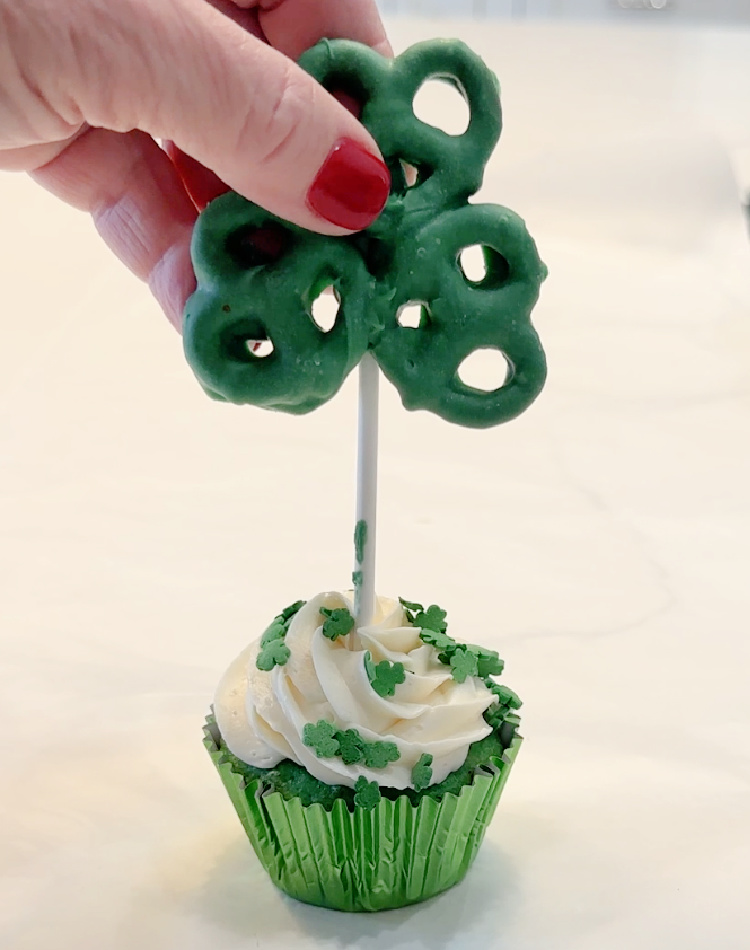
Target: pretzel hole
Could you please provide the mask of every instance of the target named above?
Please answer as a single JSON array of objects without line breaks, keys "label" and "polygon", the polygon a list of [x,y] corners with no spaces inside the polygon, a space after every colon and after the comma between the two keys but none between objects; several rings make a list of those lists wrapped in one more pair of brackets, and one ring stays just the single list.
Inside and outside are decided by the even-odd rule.
[{"label": "pretzel hole", "polygon": [[318,328],[325,333],[330,332],[334,327],[341,308],[341,303],[339,295],[333,285],[328,285],[323,289],[312,303],[310,310],[313,321]]},{"label": "pretzel hole", "polygon": [[433,173],[433,169],[424,165],[412,164],[402,158],[394,158],[385,160],[391,174],[391,194],[404,195],[409,190],[420,185],[430,178]]},{"label": "pretzel hole", "polygon": [[458,255],[458,264],[465,279],[474,286],[483,289],[496,289],[506,282],[510,276],[511,270],[507,259],[493,248],[487,246],[473,245],[464,248]]},{"label": "pretzel hole", "polygon": [[429,312],[426,303],[417,301],[410,301],[399,308],[397,315],[397,322],[400,327],[414,329],[425,327],[429,324]]},{"label": "pretzel hole", "polygon": [[263,325],[253,319],[240,321],[226,329],[222,335],[221,343],[222,351],[227,358],[234,361],[245,363],[251,363],[255,359],[265,359],[273,353],[274,347]]},{"label": "pretzel hole", "polygon": [[291,235],[286,229],[279,225],[272,223],[259,227],[249,225],[236,230],[229,235],[226,240],[226,249],[228,254],[237,265],[244,269],[248,269],[269,264],[279,260],[289,247]]},{"label": "pretzel hole", "polygon": [[413,102],[414,114],[421,122],[441,130],[451,136],[462,136],[469,127],[471,116],[470,108],[463,92],[455,80],[449,77],[433,77],[425,81],[416,92]]},{"label": "pretzel hole", "polygon": [[270,339],[262,340],[246,340],[245,343],[247,350],[253,357],[260,359],[266,358],[274,352],[274,346]]},{"label": "pretzel hole", "polygon": [[458,376],[461,382],[473,389],[483,392],[493,392],[503,387],[507,382],[511,373],[511,367],[506,357],[500,350],[493,348],[480,348],[473,352],[463,360],[458,369]]}]

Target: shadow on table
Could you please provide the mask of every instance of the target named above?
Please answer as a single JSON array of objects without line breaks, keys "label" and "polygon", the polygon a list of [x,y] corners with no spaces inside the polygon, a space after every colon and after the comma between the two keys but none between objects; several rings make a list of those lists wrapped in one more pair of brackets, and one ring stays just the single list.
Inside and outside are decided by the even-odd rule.
[{"label": "shadow on table", "polygon": [[474,865],[463,882],[444,894],[423,903],[395,910],[369,914],[349,914],[306,905],[289,898],[274,887],[257,861],[246,841],[238,841],[230,846],[218,859],[209,874],[200,893],[195,895],[195,910],[222,928],[255,940],[275,937],[281,945],[293,946],[301,935],[329,946],[390,947],[445,947],[461,944],[469,932],[474,940],[486,933],[497,939],[499,921],[508,919],[517,903],[518,891],[513,866],[508,856],[493,842],[485,841]]}]

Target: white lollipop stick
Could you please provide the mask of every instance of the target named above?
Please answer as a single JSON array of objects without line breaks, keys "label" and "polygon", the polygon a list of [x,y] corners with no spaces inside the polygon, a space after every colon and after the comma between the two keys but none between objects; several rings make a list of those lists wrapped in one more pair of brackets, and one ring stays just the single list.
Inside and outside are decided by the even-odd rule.
[{"label": "white lollipop stick", "polygon": [[356,521],[355,534],[354,605],[355,618],[358,628],[371,623],[375,610],[375,578],[377,499],[379,380],[379,367],[373,356],[368,352],[363,356],[359,365],[359,399]]}]

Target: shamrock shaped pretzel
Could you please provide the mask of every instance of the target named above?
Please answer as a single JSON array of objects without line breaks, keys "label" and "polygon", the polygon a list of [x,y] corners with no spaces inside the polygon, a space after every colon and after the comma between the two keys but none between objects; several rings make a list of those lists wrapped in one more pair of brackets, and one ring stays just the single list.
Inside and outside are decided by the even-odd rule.
[{"label": "shamrock shaped pretzel", "polygon": [[[541,391],[547,374],[543,350],[529,318],[547,271],[521,218],[502,206],[468,203],[482,183],[484,168],[502,132],[497,80],[479,57],[459,41],[439,40],[417,44],[391,62],[359,43],[324,40],[301,57],[300,64],[328,90],[347,92],[362,104],[361,120],[377,141],[392,175],[391,195],[381,215],[367,230],[345,238],[323,237],[284,222],[232,192],[215,199],[200,216],[193,237],[193,259],[199,287],[185,306],[184,342],[187,359],[205,390],[216,398],[294,413],[310,412],[331,398],[368,348],[409,409],[427,409],[460,426],[488,427],[510,420],[526,409]],[[416,119],[413,103],[420,86],[433,77],[449,81],[463,93],[471,112],[466,133],[454,136]],[[463,360],[481,348],[501,351],[509,369],[504,385],[489,392],[466,385],[458,375]],[[321,290],[332,285],[341,305],[333,327],[327,331],[316,324],[311,308]],[[463,249],[481,245],[487,270],[481,281],[468,280],[459,263]],[[419,327],[401,325],[402,312],[415,303],[422,307]],[[405,166],[416,169],[416,182],[407,185]],[[271,352],[263,356],[256,341],[270,341]]]}]

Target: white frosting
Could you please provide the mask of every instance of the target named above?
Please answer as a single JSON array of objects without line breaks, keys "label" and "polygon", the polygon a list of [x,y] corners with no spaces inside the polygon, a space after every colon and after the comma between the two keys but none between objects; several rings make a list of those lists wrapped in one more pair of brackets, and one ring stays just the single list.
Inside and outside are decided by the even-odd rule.
[{"label": "white frosting", "polygon": [[[219,684],[213,707],[220,733],[230,751],[249,765],[268,769],[288,757],[325,783],[353,786],[361,775],[382,786],[401,788],[413,787],[411,770],[425,752],[432,756],[432,783],[439,783],[464,762],[470,745],[492,732],[482,715],[495,699],[481,680],[469,676],[462,684],[453,679],[449,669],[438,660],[437,652],[419,639],[419,628],[409,626],[399,602],[379,597],[373,623],[332,641],[323,635],[320,608],[353,607],[349,594],[323,593],[307,602],[291,621],[285,643],[292,653],[286,664],[265,672],[256,667],[259,640],[250,646],[232,663]],[[320,758],[301,740],[305,725],[324,719],[339,729],[356,729],[366,741],[384,740],[396,743],[400,758],[385,769],[371,769],[360,763],[346,766],[340,757]],[[394,696],[382,697],[373,690],[363,662],[367,650],[376,664],[383,659],[404,664],[406,681],[396,687]]]}]

